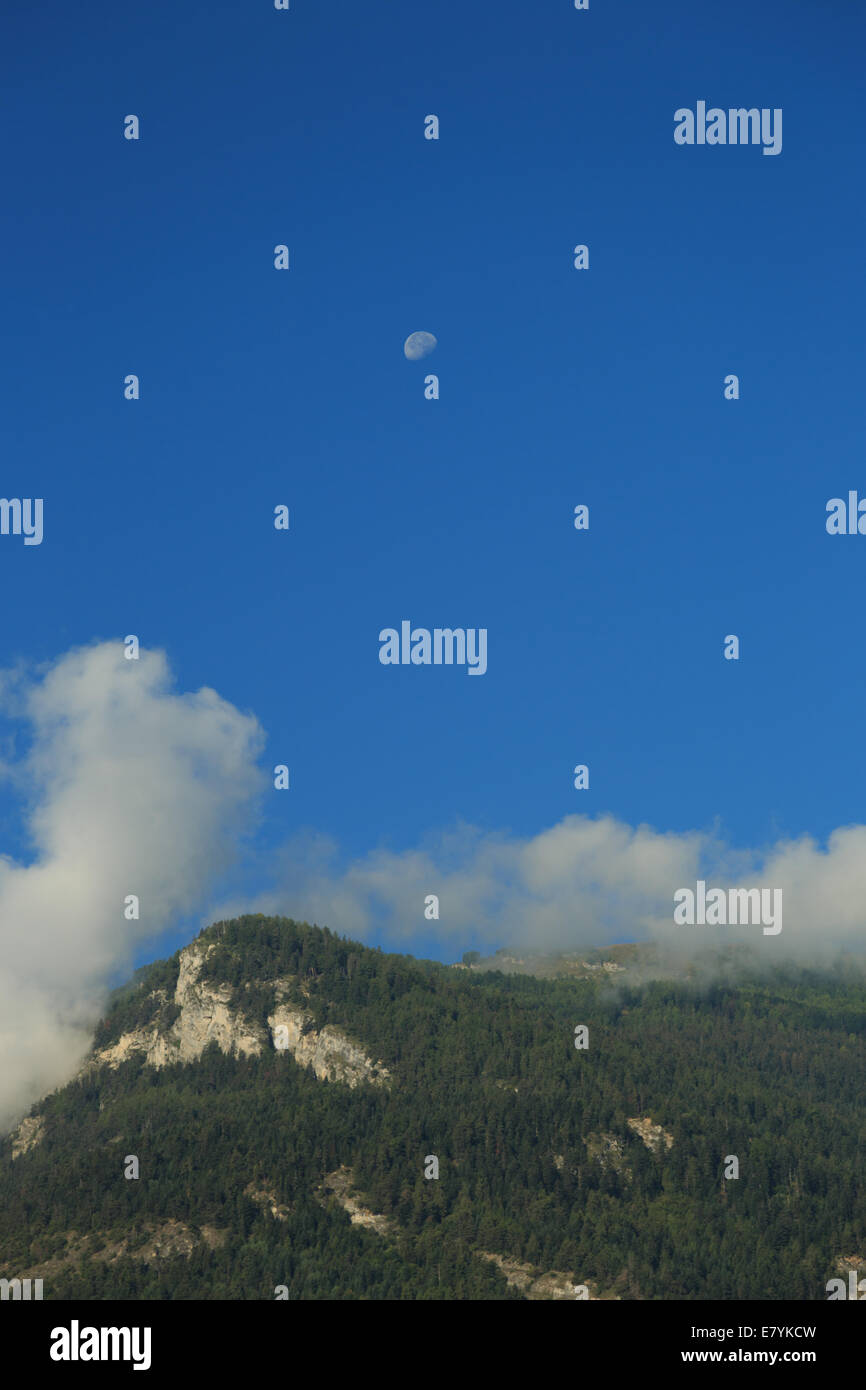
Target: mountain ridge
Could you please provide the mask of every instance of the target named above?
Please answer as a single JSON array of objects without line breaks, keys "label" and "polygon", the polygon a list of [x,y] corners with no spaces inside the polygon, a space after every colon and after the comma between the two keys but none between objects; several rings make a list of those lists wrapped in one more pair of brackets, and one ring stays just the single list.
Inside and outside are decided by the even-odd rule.
[{"label": "mountain ridge", "polygon": [[[866,989],[859,979],[792,971],[744,982],[630,981],[630,973],[540,976],[453,967],[382,952],[292,919],[252,916],[214,924],[115,998],[96,1031],[92,1053],[72,1083],[40,1101],[0,1146],[0,1278],[46,1270],[46,1297],[207,1298],[358,1298],[819,1298],[843,1251],[858,1260],[866,1227],[866,1192],[856,1164],[865,1129],[859,1101],[866,1072]],[[725,1180],[723,1159],[739,1154],[741,1178]],[[720,1257],[712,1269],[702,1256],[709,1238]],[[576,1026],[587,1028],[588,1047],[575,1048]]]}]

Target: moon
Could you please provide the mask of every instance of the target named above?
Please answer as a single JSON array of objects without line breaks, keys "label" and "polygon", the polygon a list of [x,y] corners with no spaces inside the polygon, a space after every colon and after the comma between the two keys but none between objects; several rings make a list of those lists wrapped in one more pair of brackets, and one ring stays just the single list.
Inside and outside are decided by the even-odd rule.
[{"label": "moon", "polygon": [[428,332],[418,331],[409,335],[404,344],[404,356],[411,361],[420,360],[428,356],[433,352],[437,345],[436,337]]}]

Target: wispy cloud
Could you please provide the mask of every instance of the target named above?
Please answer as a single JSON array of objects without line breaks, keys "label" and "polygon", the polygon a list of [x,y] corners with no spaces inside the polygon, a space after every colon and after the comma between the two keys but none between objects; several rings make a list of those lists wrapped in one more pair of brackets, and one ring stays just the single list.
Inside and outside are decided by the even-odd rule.
[{"label": "wispy cloud", "polygon": [[[273,888],[251,902],[222,905],[219,916],[235,910],[273,912],[314,920],[362,940],[374,934],[402,950],[414,936],[436,932],[456,947],[469,940],[552,949],[601,945],[620,940],[651,940],[686,955],[735,941],[748,941],[770,961],[793,957],[818,962],[843,949],[861,950],[866,942],[866,827],[857,825],[835,830],[824,847],[807,835],[756,850],[735,849],[714,831],[662,832],[645,825],[633,827],[609,815],[594,818],[572,815],[534,836],[523,837],[459,826],[400,852],[381,848],[347,861],[332,840],[311,835],[296,838],[277,855]],[[688,927],[673,925],[674,895],[679,888],[694,887],[700,877],[711,887],[781,888],[785,919],[781,933],[768,939],[757,925]],[[439,897],[439,921],[424,920],[425,898],[433,893]]]}]

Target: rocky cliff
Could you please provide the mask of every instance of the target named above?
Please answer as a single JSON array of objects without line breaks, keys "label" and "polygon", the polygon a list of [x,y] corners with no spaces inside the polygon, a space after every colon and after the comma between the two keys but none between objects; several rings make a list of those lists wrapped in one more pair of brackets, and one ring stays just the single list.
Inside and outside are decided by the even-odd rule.
[{"label": "rocky cliff", "polygon": [[305,1010],[291,1007],[282,1001],[289,988],[289,981],[273,981],[279,1002],[268,1018],[269,1031],[245,1018],[237,999],[237,991],[227,984],[216,985],[200,979],[203,965],[215,946],[197,942],[182,951],[174,1002],[180,1014],[165,1031],[158,1024],[124,1034],[117,1042],[95,1053],[90,1065],[118,1066],[134,1053],[143,1054],[145,1063],[160,1068],[173,1062],[196,1060],[210,1043],[215,1041],[222,1051],[233,1056],[257,1056],[271,1046],[278,1052],[289,1052],[300,1064],[311,1068],[319,1079],[355,1086],[363,1082],[386,1084],[390,1075],[385,1067],[374,1062],[360,1047],[339,1030],[329,1026],[318,1032],[312,1025],[312,1016]]},{"label": "rocky cliff", "polygon": [[[82,1069],[81,1076],[104,1064],[115,1069],[132,1057],[139,1057],[144,1065],[160,1068],[176,1063],[195,1061],[212,1041],[229,1056],[257,1056],[269,1049],[290,1054],[300,1065],[310,1068],[318,1079],[354,1087],[360,1084],[389,1085],[391,1078],[387,1068],[371,1059],[358,1044],[333,1026],[315,1030],[310,1012],[284,1003],[291,981],[272,980],[278,1002],[268,1018],[269,1029],[244,1017],[238,991],[226,984],[213,984],[200,978],[203,965],[216,946],[196,941],[180,953],[179,971],[173,1002],[179,1012],[173,1022],[166,1025],[159,1014],[170,1002],[166,990],[152,992],[159,1005],[154,1023],[124,1033],[117,1041],[94,1052]],[[25,1117],[13,1135],[13,1160],[39,1143],[43,1135],[44,1121],[38,1116]]]}]

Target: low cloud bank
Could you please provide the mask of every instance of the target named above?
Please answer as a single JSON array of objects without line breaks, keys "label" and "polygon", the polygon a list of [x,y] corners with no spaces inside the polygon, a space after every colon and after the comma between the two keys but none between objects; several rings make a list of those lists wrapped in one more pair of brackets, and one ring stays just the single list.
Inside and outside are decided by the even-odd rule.
[{"label": "low cloud bank", "polygon": [[[356,938],[385,937],[398,950],[419,934],[437,933],[457,947],[468,941],[550,950],[597,946],[630,939],[657,942],[670,955],[688,956],[735,942],[748,942],[769,962],[793,959],[816,964],[826,963],[842,951],[862,952],[866,938],[866,827],[857,825],[836,830],[823,847],[809,836],[781,841],[759,852],[734,849],[712,832],[665,833],[644,825],[634,828],[609,815],[594,819],[573,815],[534,836],[522,837],[461,826],[401,852],[380,849],[346,862],[333,841],[317,836],[298,837],[280,852],[272,890],[230,911],[262,911],[315,921]],[[732,925],[675,925],[674,894],[685,887],[694,890],[699,879],[711,888],[782,890],[781,931],[766,932],[756,920]],[[425,903],[431,894],[439,898],[439,921],[425,919]]]}]

